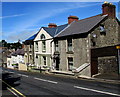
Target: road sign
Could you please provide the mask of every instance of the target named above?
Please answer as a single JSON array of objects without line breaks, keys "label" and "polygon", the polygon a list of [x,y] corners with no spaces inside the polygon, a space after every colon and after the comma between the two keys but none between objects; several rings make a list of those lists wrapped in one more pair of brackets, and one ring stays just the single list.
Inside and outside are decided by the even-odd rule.
[{"label": "road sign", "polygon": [[116,49],[120,49],[120,46],[116,46]]}]

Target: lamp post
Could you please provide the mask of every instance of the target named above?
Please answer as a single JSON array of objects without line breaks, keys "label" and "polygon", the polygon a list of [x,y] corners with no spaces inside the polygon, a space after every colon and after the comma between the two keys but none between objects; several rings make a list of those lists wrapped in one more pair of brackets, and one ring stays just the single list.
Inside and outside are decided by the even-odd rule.
[{"label": "lamp post", "polygon": [[118,65],[119,69],[118,67],[118,72],[120,75],[120,46],[116,46],[116,48],[118,51]]}]

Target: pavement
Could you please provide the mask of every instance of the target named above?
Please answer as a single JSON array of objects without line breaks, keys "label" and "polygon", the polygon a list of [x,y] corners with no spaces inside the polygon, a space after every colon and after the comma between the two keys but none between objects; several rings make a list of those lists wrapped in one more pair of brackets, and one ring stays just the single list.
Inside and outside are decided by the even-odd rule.
[{"label": "pavement", "polygon": [[120,83],[120,75],[114,74],[97,74],[97,75],[92,77],[92,79],[97,80],[106,81],[107,82]]},{"label": "pavement", "polygon": [[68,72],[53,72],[49,73],[51,72],[45,72],[48,74],[57,75],[55,76],[60,76],[69,77],[82,79],[87,80],[99,81],[100,82],[111,83],[120,84],[120,75],[114,74],[98,74],[91,76],[93,77],[83,76],[81,75],[76,77],[73,73],[68,73],[70,72],[66,73]]}]

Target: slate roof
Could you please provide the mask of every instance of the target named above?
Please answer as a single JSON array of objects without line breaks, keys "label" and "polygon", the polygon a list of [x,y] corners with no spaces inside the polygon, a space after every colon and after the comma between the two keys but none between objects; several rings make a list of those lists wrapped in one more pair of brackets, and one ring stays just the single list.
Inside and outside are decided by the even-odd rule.
[{"label": "slate roof", "polygon": [[89,31],[99,23],[105,18],[108,16],[106,15],[97,15],[92,17],[91,17],[77,21],[73,22],[65,29],[63,30],[65,31],[62,31],[55,36],[56,37],[61,37],[66,36],[79,34],[86,33]]},{"label": "slate roof", "polygon": [[37,35],[37,33],[27,39],[26,41],[30,40],[34,40]]},{"label": "slate roof", "polygon": [[24,49],[17,49],[16,51],[11,53],[9,56],[10,57],[11,56],[24,55],[25,51],[24,53]]},{"label": "slate roof", "polygon": [[43,27],[42,27],[47,33],[53,37],[56,35],[66,27],[69,25],[67,24],[63,24],[65,25],[61,25],[53,28]]}]

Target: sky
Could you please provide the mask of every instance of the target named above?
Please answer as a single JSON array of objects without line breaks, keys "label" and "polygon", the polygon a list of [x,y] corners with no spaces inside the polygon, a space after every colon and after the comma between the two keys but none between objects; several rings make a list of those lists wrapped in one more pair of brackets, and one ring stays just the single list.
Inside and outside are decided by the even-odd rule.
[{"label": "sky", "polygon": [[[37,33],[41,27],[47,27],[49,23],[54,23],[58,25],[62,25],[67,23],[68,19],[67,20],[68,16],[73,15],[79,17],[79,19],[83,19],[89,17],[103,13],[102,12],[102,6],[103,2],[2,2],[2,5],[0,2],[0,7],[2,7],[2,11],[1,9],[2,14],[0,14],[0,25],[2,25],[2,29],[0,29],[1,33],[0,34],[0,40],[4,39],[5,40],[8,42],[16,42],[20,39],[22,43],[24,41],[31,36]],[[115,6],[116,4],[116,11],[117,17],[119,13],[120,14],[118,11],[118,2],[112,2]]]}]

